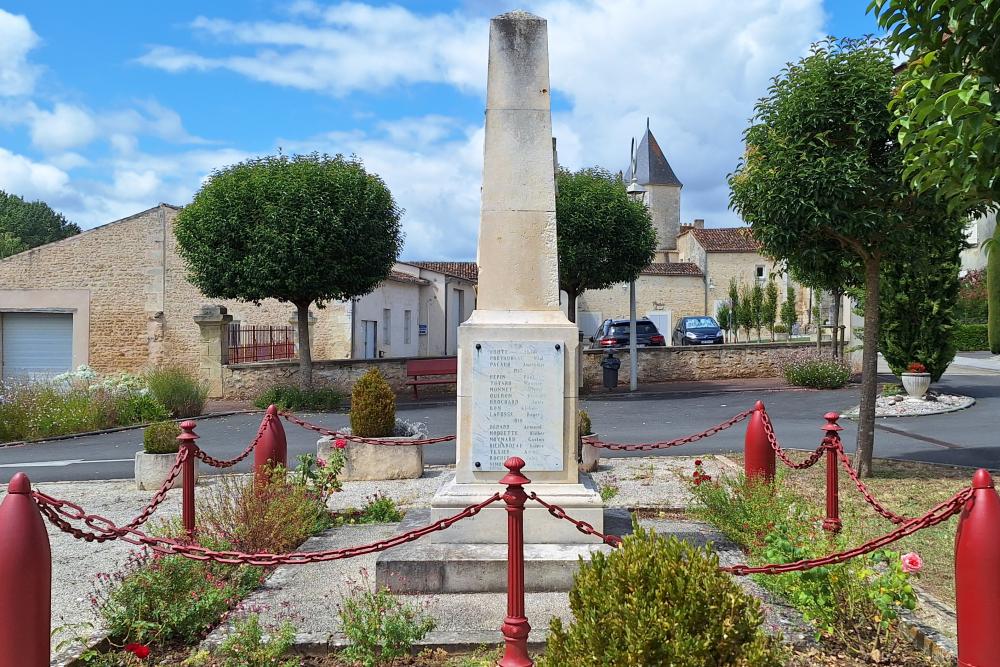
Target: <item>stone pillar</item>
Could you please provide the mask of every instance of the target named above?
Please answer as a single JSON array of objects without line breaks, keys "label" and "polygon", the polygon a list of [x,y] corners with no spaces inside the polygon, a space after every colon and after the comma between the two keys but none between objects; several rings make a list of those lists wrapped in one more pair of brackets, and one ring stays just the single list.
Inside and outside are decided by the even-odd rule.
[{"label": "stone pillar", "polygon": [[194,316],[194,321],[198,324],[201,336],[199,360],[199,376],[208,384],[209,398],[221,398],[223,394],[223,368],[228,361],[226,357],[227,351],[225,333],[226,327],[233,319],[224,306],[203,306],[200,313]]},{"label": "stone pillar", "polygon": [[[511,455],[525,460],[524,474],[532,480],[531,490],[565,508],[569,514],[603,530],[603,505],[593,484],[581,484],[576,458],[578,328],[562,312],[559,301],[554,178],[546,20],[519,10],[491,19],[482,202],[478,255],[479,275],[476,311],[459,328],[456,474],[440,488],[432,503],[432,518],[440,519],[493,494],[505,470],[502,463]],[[488,508],[475,517],[434,535],[435,541],[506,543],[504,508]],[[579,543],[579,532],[568,522],[556,520],[534,503],[526,507],[525,540],[530,543]]]}]

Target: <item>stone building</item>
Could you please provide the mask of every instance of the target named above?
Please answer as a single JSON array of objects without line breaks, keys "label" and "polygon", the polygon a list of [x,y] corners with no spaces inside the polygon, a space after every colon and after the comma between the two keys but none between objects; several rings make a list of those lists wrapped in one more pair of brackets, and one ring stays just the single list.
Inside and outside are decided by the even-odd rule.
[{"label": "stone building", "polygon": [[[170,363],[203,370],[203,374],[213,377],[222,371],[204,366],[205,345],[225,345],[229,325],[295,327],[294,306],[271,299],[257,304],[207,298],[188,282],[171,228],[180,208],[163,203],[153,208],[58,241],[0,260],[0,347],[3,378],[47,376],[87,363],[100,372],[137,371]],[[346,302],[334,302],[312,312],[311,325],[313,356],[316,360],[453,354],[457,325],[470,315],[475,305],[475,270],[464,263],[398,263],[386,281],[371,294]]]}]

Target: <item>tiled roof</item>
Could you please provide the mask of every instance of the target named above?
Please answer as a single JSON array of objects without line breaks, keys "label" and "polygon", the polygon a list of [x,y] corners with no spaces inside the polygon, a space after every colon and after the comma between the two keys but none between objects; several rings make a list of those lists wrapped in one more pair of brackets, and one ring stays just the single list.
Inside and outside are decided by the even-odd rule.
[{"label": "tiled roof", "polygon": [[679,235],[691,233],[706,252],[728,252],[732,253],[749,252],[759,252],[759,244],[753,239],[749,227],[713,228],[700,228],[684,227]]},{"label": "tiled roof", "polygon": [[396,282],[420,285],[428,285],[430,282],[422,278],[401,272],[393,270],[389,274],[388,279]]},{"label": "tiled roof", "polygon": [[474,283],[478,282],[478,265],[474,262],[448,262],[426,261],[410,261],[405,263],[428,270],[469,281]]},{"label": "tiled roof", "polygon": [[701,270],[696,264],[688,262],[672,262],[668,263],[653,263],[648,266],[642,271],[642,275],[675,276],[693,276],[700,277],[704,275]]}]

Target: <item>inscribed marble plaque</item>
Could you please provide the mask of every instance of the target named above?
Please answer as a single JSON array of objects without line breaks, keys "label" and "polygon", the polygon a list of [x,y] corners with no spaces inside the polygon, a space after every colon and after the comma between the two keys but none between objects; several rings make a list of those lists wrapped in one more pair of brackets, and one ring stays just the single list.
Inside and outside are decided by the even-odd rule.
[{"label": "inscribed marble plaque", "polygon": [[476,471],[504,471],[503,462],[510,456],[519,456],[526,461],[525,471],[563,471],[564,371],[564,350],[562,345],[551,341],[486,341],[476,343],[473,350],[472,425],[472,466]]}]

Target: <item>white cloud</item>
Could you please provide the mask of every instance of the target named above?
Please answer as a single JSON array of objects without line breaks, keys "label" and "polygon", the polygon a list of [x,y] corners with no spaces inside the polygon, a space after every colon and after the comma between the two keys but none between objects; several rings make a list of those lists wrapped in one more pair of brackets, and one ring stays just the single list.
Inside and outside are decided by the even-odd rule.
[{"label": "white cloud", "polygon": [[33,161],[22,155],[0,148],[0,190],[17,194],[28,199],[42,199],[46,200],[63,195],[66,191],[70,179],[67,173],[52,165]]},{"label": "white cloud", "polygon": [[140,199],[147,198],[155,193],[160,183],[160,179],[152,169],[147,169],[142,171],[121,170],[115,172],[112,186],[116,195],[128,199]]},{"label": "white cloud", "polygon": [[98,126],[89,112],[77,106],[57,102],[51,111],[38,110],[32,115],[30,132],[33,144],[44,151],[53,152],[83,146],[91,142],[98,135]]},{"label": "white cloud", "polygon": [[24,16],[12,14],[0,9],[0,96],[10,96],[26,94],[32,92],[39,67],[28,63],[26,54],[39,43],[38,37],[31,28],[29,21]]}]

